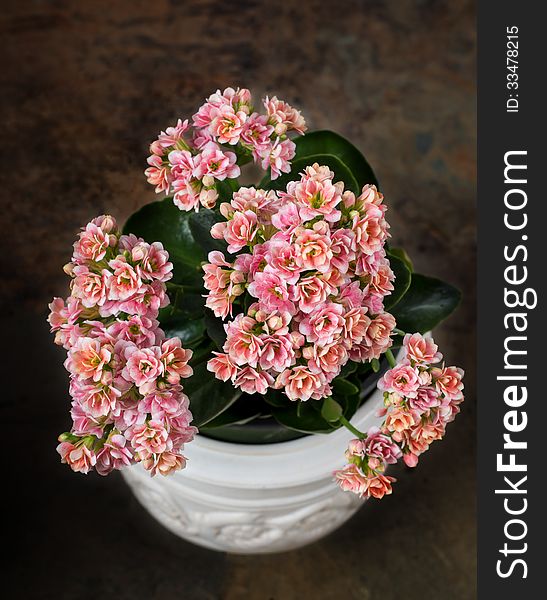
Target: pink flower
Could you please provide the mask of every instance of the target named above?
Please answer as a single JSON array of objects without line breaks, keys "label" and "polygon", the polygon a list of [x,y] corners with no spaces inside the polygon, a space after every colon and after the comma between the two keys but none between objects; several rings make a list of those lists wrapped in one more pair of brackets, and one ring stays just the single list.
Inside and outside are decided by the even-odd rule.
[{"label": "pink flower", "polygon": [[262,340],[253,332],[256,325],[256,321],[250,317],[239,314],[227,327],[227,339],[224,348],[234,363],[240,366],[249,365],[256,368],[260,354],[262,344]]},{"label": "pink flower", "polygon": [[72,433],[78,436],[84,436],[93,435],[100,439],[103,437],[103,429],[100,424],[98,419],[93,418],[84,411],[78,401],[72,401],[70,414],[73,421]]},{"label": "pink flower", "polygon": [[125,355],[127,362],[121,374],[127,381],[134,382],[142,393],[146,393],[152,390],[156,379],[164,374],[164,367],[161,361],[161,355],[158,347],[140,349],[130,346],[125,351]]},{"label": "pink flower", "polygon": [[295,156],[296,147],[293,141],[289,139],[281,141],[278,137],[272,146],[267,148],[263,151],[261,151],[261,156],[262,160],[261,165],[264,170],[270,168],[271,172],[270,176],[273,181],[283,173],[290,173],[290,160]]},{"label": "pink flower", "polygon": [[179,209],[185,211],[198,210],[200,202],[201,184],[198,180],[192,178],[191,180],[178,179],[173,182],[173,202]]},{"label": "pink flower", "polygon": [[235,111],[231,105],[222,105],[210,112],[212,119],[209,128],[212,134],[216,137],[218,142],[222,144],[228,144],[233,145],[237,144],[243,131],[247,118],[247,114],[242,111]]},{"label": "pink flower", "polygon": [[384,391],[393,392],[406,397],[416,397],[420,383],[417,371],[409,365],[399,364],[385,373],[378,383],[378,387]]},{"label": "pink flower", "polygon": [[78,402],[87,415],[94,419],[106,416],[115,411],[118,398],[121,396],[121,391],[109,385],[94,383],[84,383],[76,379],[71,382],[70,390],[73,396]]},{"label": "pink flower", "polygon": [[228,223],[224,233],[224,237],[228,244],[228,252],[233,253],[237,252],[247,245],[252,245],[258,232],[258,221],[256,213],[250,210],[243,212],[235,212],[232,218]]},{"label": "pink flower", "polygon": [[291,338],[287,335],[261,335],[262,345],[259,362],[260,367],[265,370],[271,369],[277,372],[281,372],[293,364],[295,355]]},{"label": "pink flower", "polygon": [[310,398],[317,399],[323,397],[323,393],[325,386],[325,379],[322,373],[313,373],[308,366],[302,365],[298,365],[284,371],[277,377],[275,387],[278,388],[283,388],[286,394],[290,400],[309,400]]},{"label": "pink flower", "polygon": [[133,461],[133,456],[129,448],[126,447],[127,440],[123,435],[115,434],[110,436],[100,452],[97,456],[96,470],[101,475],[106,475],[115,469],[120,469],[125,466],[129,466]]},{"label": "pink flower", "polygon": [[142,284],[142,280],[132,266],[126,262],[124,258],[119,257],[110,261],[109,265],[113,272],[112,277],[108,277],[108,299],[121,301],[126,300],[138,292]]},{"label": "pink flower", "polygon": [[348,447],[345,453],[346,458],[349,462],[350,459],[355,457],[364,458],[366,453],[365,448],[365,441],[362,439],[354,439],[349,442]]},{"label": "pink flower", "polygon": [[389,464],[395,464],[402,455],[402,453],[400,449],[389,437],[382,433],[380,429],[376,427],[373,427],[368,430],[366,439],[364,441],[364,450],[367,455],[371,457],[375,457],[381,459]]},{"label": "pink flower", "polygon": [[278,230],[287,234],[292,234],[294,230],[302,224],[302,222],[297,205],[291,202],[287,202],[280,206],[276,213],[273,214],[271,218],[272,223]]},{"label": "pink flower", "polygon": [[259,115],[258,113],[254,113],[246,120],[244,128],[241,134],[241,141],[252,149],[253,157],[258,162],[264,153],[268,151],[271,136],[274,130],[273,126],[268,124],[268,120],[267,116]]},{"label": "pink flower", "polygon": [[323,277],[312,275],[300,279],[296,284],[290,288],[290,297],[293,302],[297,303],[299,310],[307,314],[311,312],[317,307],[325,303],[328,295],[334,293],[332,287],[327,283]]},{"label": "pink flower", "polygon": [[77,266],[72,270],[75,277],[72,282],[72,293],[74,297],[80,299],[84,307],[89,308],[96,306],[100,306],[105,303],[107,297],[108,281],[111,277],[111,273],[103,269],[101,274],[92,272],[85,266]]},{"label": "pink flower", "polygon": [[72,259],[75,264],[83,264],[94,261],[98,262],[104,259],[109,248],[115,246],[117,240],[116,236],[105,231],[91,221],[80,234],[78,239],[74,244],[74,251]]},{"label": "pink flower", "polygon": [[173,265],[169,260],[168,252],[164,248],[162,242],[155,242],[151,244],[142,242],[133,247],[131,254],[131,259],[136,265],[136,270],[140,277],[147,280],[156,279],[165,282],[172,278]]},{"label": "pink flower", "polygon": [[109,344],[102,346],[99,340],[86,337],[78,338],[76,343],[68,353],[68,357],[65,363],[67,370],[83,379],[91,378],[96,382],[100,381],[112,358],[113,352],[113,347]]},{"label": "pink flower", "polygon": [[342,305],[332,302],[328,302],[319,306],[299,323],[299,330],[309,341],[318,343],[323,345],[332,343],[338,335],[340,335],[344,326],[343,309]]},{"label": "pink flower", "polygon": [[403,455],[403,459],[406,465],[412,468],[418,465],[418,456],[410,452],[408,452]]},{"label": "pink flower", "polygon": [[217,289],[219,290],[209,292],[207,296],[205,306],[211,310],[212,310],[215,316],[223,319],[232,314],[232,304],[233,300],[230,296],[227,289]]},{"label": "pink flower", "polygon": [[149,456],[142,461],[145,468],[150,472],[151,476],[154,476],[158,474],[165,476],[185,467],[186,461],[185,457],[179,454],[170,451],[166,451],[158,455]]},{"label": "pink flower", "polygon": [[350,463],[343,468],[334,472],[335,479],[342,490],[351,492],[361,497],[366,493],[367,487],[367,480],[365,475],[357,465]]},{"label": "pink flower", "polygon": [[437,392],[434,388],[426,387],[421,387],[417,390],[416,397],[408,399],[408,403],[411,408],[417,411],[421,414],[431,409],[440,405],[440,399]]},{"label": "pink flower", "polygon": [[286,281],[274,273],[265,271],[256,274],[254,279],[248,287],[249,294],[259,299],[261,304],[265,309],[273,311],[276,310],[283,311],[294,312],[294,306],[289,297],[289,293]]},{"label": "pink flower", "polygon": [[66,302],[60,298],[56,298],[49,304],[50,314],[47,319],[51,326],[51,331],[56,332],[55,339],[55,343],[68,349],[74,345],[83,332],[77,321],[83,309],[79,301],[75,298],[69,297]]},{"label": "pink flower", "polygon": [[436,363],[442,360],[442,355],[438,351],[438,347],[431,338],[427,338],[417,332],[413,334],[406,334],[403,341],[403,346],[405,353],[405,357],[411,361],[418,364],[429,364]]},{"label": "pink flower", "polygon": [[236,364],[232,362],[228,354],[216,352],[213,352],[214,357],[208,361],[207,368],[209,371],[214,373],[217,378],[223,381],[233,380],[238,372],[238,368]]},{"label": "pink flower", "polygon": [[328,225],[324,222],[318,222],[314,224],[313,229],[308,229],[300,227],[295,230],[295,236],[294,243],[295,247],[297,264],[304,269],[311,269],[324,273],[330,269],[330,262],[333,256],[328,229]]},{"label": "pink flower", "polygon": [[180,338],[172,338],[163,342],[161,346],[161,360],[163,364],[163,373],[169,383],[174,384],[178,384],[181,378],[187,378],[191,376],[193,372],[192,368],[187,364],[192,356],[192,351],[182,348]]},{"label": "pink flower", "polygon": [[158,137],[159,145],[163,148],[167,148],[176,145],[178,141],[183,140],[183,135],[189,126],[188,120],[183,121],[179,118],[175,126],[167,127],[165,131],[162,131]]},{"label": "pink flower", "polygon": [[148,157],[147,162],[150,166],[145,171],[145,175],[149,184],[155,185],[155,192],[158,193],[164,192],[167,194],[169,191],[171,180],[172,180],[170,170],[167,164],[163,162],[162,157],[156,154],[154,154]]},{"label": "pink flower", "polygon": [[383,216],[382,210],[374,205],[367,205],[365,214],[355,213],[352,219],[352,229],[355,235],[355,241],[358,249],[365,254],[373,254],[382,248],[387,238],[387,224]]},{"label": "pink flower", "polygon": [[354,260],[356,255],[353,248],[354,244],[354,234],[351,230],[345,229],[338,229],[331,235],[331,246],[332,254],[331,265],[343,274],[348,272],[350,262]]},{"label": "pink flower", "polygon": [[263,102],[268,114],[269,121],[275,128],[276,135],[284,135],[287,131],[294,130],[301,134],[307,130],[306,123],[300,112],[284,101],[278,100],[276,96],[271,97],[273,98],[265,97]]},{"label": "pink flower", "polygon": [[181,386],[170,386],[160,389],[156,389],[145,396],[137,405],[137,409],[140,413],[145,415],[149,414],[156,421],[161,421],[178,415],[187,408],[187,397],[183,394]]},{"label": "pink flower", "polygon": [[399,433],[399,434],[409,429],[416,424],[417,420],[415,414],[401,407],[397,407],[389,411],[384,422],[383,429],[386,431]]},{"label": "pink flower", "polygon": [[224,152],[213,142],[207,144],[195,158],[195,166],[193,174],[196,178],[201,179],[205,176],[209,175],[222,182],[225,178],[237,178],[240,174],[240,169],[236,162],[236,155],[231,152]]},{"label": "pink flower", "polygon": [[234,380],[234,385],[246,393],[251,394],[257,393],[261,394],[265,394],[268,388],[273,382],[273,377],[264,371],[259,371],[249,366],[247,366],[239,370]]},{"label": "pink flower", "polygon": [[369,325],[363,342],[352,347],[350,351],[350,358],[353,360],[371,360],[374,358],[379,358],[392,344],[391,334],[396,323],[394,317],[389,313],[381,313],[371,320]]},{"label": "pink flower", "polygon": [[355,344],[360,344],[367,333],[371,323],[371,319],[367,315],[367,308],[355,308],[352,308],[346,312],[343,317],[344,320],[342,334],[344,340],[350,349]]},{"label": "pink flower", "polygon": [[86,474],[96,465],[96,454],[84,444],[75,445],[69,442],[62,442],[57,447],[57,451],[61,456],[61,462],[69,465],[74,472],[80,472]]},{"label": "pink flower", "polygon": [[258,190],[253,187],[242,187],[234,193],[230,204],[224,203],[221,207],[221,213],[228,219],[232,217],[234,211],[244,212],[248,210],[251,210],[263,216],[277,209],[278,198],[275,191]]},{"label": "pink flower", "polygon": [[464,373],[462,369],[454,367],[446,367],[442,368],[434,368],[431,372],[436,390],[441,394],[451,401],[461,401],[463,398],[463,390],[464,386],[462,380]]},{"label": "pink flower", "polygon": [[378,475],[366,478],[365,490],[365,494],[369,497],[380,499],[386,495],[390,495],[392,492],[392,482],[396,482],[395,478],[381,474],[376,474]]},{"label": "pink flower", "polygon": [[284,196],[293,198],[299,206],[299,211],[303,220],[310,220],[318,216],[323,216],[328,222],[335,222],[340,219],[341,213],[335,208],[341,201],[341,186],[337,184],[335,186],[330,179],[319,179],[314,177],[315,169],[319,168],[318,164],[311,166],[311,173],[306,170],[300,182],[290,182],[287,186],[287,192]]},{"label": "pink flower", "polygon": [[344,366],[348,359],[348,352],[345,346],[337,340],[329,344],[322,345],[314,344],[303,349],[302,354],[308,360],[309,368],[317,372],[324,372],[330,381],[339,373],[342,366]]},{"label": "pink flower", "polygon": [[153,454],[159,454],[169,449],[169,438],[168,433],[162,422],[150,420],[149,422],[134,426],[128,429],[125,434],[131,442],[131,444],[140,460],[148,458]]},{"label": "pink flower", "polygon": [[144,316],[132,315],[125,320],[118,320],[108,327],[108,334],[117,339],[126,340],[140,347],[154,345],[160,341],[161,333],[158,327],[158,322]]},{"label": "pink flower", "polygon": [[294,284],[298,281],[300,273],[302,269],[298,265],[296,259],[296,251],[294,245],[284,240],[273,240],[266,242],[265,247],[267,248],[266,255],[267,265],[265,271],[276,273],[289,284]]},{"label": "pink flower", "polygon": [[341,304],[348,309],[357,308],[361,308],[363,304],[363,292],[360,288],[359,281],[354,281],[341,287],[337,300]]}]

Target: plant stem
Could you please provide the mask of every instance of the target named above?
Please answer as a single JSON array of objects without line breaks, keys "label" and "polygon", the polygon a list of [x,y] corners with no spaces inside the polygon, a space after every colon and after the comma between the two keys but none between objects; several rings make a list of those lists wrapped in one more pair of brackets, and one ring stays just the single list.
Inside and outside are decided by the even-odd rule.
[{"label": "plant stem", "polygon": [[360,439],[365,439],[366,435],[353,426],[342,414],[339,418],[339,422],[346,427],[346,428]]},{"label": "plant stem", "polygon": [[391,368],[394,368],[396,365],[396,360],[390,348],[389,350],[386,350],[385,355]]}]

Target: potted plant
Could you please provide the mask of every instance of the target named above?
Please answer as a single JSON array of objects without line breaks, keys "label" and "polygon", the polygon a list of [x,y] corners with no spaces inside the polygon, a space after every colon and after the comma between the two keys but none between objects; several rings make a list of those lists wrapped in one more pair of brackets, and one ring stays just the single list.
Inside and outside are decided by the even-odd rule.
[{"label": "potted plant", "polygon": [[[236,552],[272,552],[297,547],[325,535],[352,515],[364,499],[391,494],[393,480],[386,468],[401,458],[411,467],[432,442],[441,438],[463,399],[462,370],[446,366],[429,332],[458,306],[459,292],[449,284],[414,272],[406,252],[388,243],[387,208],[374,173],[362,154],[349,141],[330,131],[307,132],[301,113],[276,97],[263,99],[263,113],[254,110],[249,90],[228,88],[209,97],[192,118],[167,129],[152,144],[146,177],[165,198],[142,207],[120,229],[112,217],[102,215],[87,225],[77,238],[71,262],[64,268],[72,279],[69,299],[53,299],[50,320],[58,344],[66,347],[74,426],[59,437],[58,453],[75,471],[105,474],[119,468],[141,502],[161,522],[182,537],[211,548]],[[241,185],[242,167],[254,161],[266,172],[257,185]]]}]

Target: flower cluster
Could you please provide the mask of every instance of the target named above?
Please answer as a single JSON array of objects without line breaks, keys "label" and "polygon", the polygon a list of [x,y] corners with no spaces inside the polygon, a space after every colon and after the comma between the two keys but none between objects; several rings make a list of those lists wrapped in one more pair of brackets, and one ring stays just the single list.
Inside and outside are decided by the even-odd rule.
[{"label": "flower cluster", "polygon": [[70,392],[73,399],[71,413],[73,424],[71,431],[60,435],[58,452],[74,471],[86,473],[93,467],[102,475],[139,461],[153,474],[166,474],[184,466],[185,460],[181,452],[184,443],[192,440],[196,430],[190,424],[192,417],[180,380],[191,375],[193,369],[187,364],[193,353],[181,347],[179,338],[166,339],[157,321],[158,311],[168,303],[165,282],[171,278],[172,265],[161,243],[149,244],[133,235],[121,235],[113,218],[102,215],[90,222],[75,241],[72,260],[64,269],[72,276],[71,293],[67,301],[56,297],[50,305],[49,321],[57,343],[68,351],[65,366],[70,373]]},{"label": "flower cluster", "polygon": [[315,164],[306,168],[299,180],[290,182],[283,193],[244,187],[233,194],[231,202],[222,204],[220,210],[226,220],[214,225],[211,231],[213,237],[228,242],[228,253],[239,253],[231,263],[220,251],[211,252],[204,268],[205,287],[209,291],[206,304],[218,318],[233,316],[235,306],[238,312],[225,326],[227,337],[222,353],[217,353],[207,366],[219,379],[228,380],[247,393],[265,393],[268,388],[281,389],[292,400],[323,399],[331,394],[330,384],[348,360],[363,362],[376,359],[390,347],[395,318],[384,310],[383,298],[393,290],[393,275],[384,248],[388,233],[383,197],[373,185],[365,185],[357,198],[351,191],[344,191],[343,183],[333,181],[334,175],[327,167]]},{"label": "flower cluster", "polygon": [[391,493],[391,485],[395,478],[384,475],[387,465],[394,463],[402,456],[406,465],[413,467],[418,463],[418,457],[427,450],[432,442],[442,439],[447,424],[453,420],[459,411],[459,405],[463,400],[463,372],[460,368],[444,366],[437,346],[432,339],[416,333],[404,336],[401,360],[380,379],[378,386],[384,393],[384,407],[380,415],[385,418],[380,428],[372,428],[363,436],[351,441],[346,453],[348,464],[334,474],[342,490],[352,491],[360,496],[380,498]]},{"label": "flower cluster", "polygon": [[252,159],[265,170],[270,169],[272,179],[290,171],[290,161],[295,155],[295,143],[286,136],[291,132],[302,134],[306,131],[306,123],[299,111],[275,97],[263,99],[266,115],[254,112],[250,90],[229,88],[212,94],[193,116],[191,126],[188,120],[179,120],[175,126],[167,128],[150,146],[149,166],[145,172],[149,183],[155,186],[156,192],[172,193],[174,202],[181,210],[197,210],[200,204],[208,208],[213,208],[218,197],[217,183],[240,176],[240,164]]}]

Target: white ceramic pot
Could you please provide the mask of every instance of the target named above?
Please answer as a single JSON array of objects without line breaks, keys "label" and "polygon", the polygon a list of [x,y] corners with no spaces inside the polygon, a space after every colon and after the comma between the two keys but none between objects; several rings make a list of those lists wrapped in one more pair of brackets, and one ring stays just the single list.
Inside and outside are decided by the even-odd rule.
[{"label": "white ceramic pot", "polygon": [[[139,465],[123,470],[123,476],[142,505],[162,524],[178,536],[201,546],[220,551],[245,554],[281,552],[297,548],[322,538],[348,520],[364,502],[353,494],[342,492],[333,480],[333,471],[344,465],[344,453],[352,434],[344,427],[332,433],[307,436],[293,441],[260,445],[240,444],[213,440],[200,435],[184,448],[188,461],[185,469],[167,477],[152,477]],[[383,404],[382,393],[376,389],[351,420],[354,425],[364,431],[382,421],[374,414]]]}]

